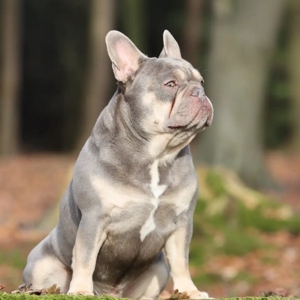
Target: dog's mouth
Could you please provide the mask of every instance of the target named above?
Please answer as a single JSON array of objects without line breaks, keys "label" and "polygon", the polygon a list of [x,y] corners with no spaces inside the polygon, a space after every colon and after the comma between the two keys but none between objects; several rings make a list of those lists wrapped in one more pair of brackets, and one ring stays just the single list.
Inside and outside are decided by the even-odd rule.
[{"label": "dog's mouth", "polygon": [[[177,124],[175,123],[167,125],[168,129],[169,129],[173,132],[174,131],[189,131],[195,129],[199,130],[203,130],[208,127],[212,124],[213,117],[213,113],[208,113],[209,110],[206,106],[206,109],[200,108],[193,118],[189,120],[186,124]],[[202,116],[205,115],[206,113],[206,116]]]},{"label": "dog's mouth", "polygon": [[213,117],[213,110],[212,106],[208,97],[204,95],[202,97],[191,95],[188,89],[186,94],[184,89],[180,94],[175,97],[171,103],[167,124],[167,128],[172,132],[200,130],[203,130],[211,125]]}]

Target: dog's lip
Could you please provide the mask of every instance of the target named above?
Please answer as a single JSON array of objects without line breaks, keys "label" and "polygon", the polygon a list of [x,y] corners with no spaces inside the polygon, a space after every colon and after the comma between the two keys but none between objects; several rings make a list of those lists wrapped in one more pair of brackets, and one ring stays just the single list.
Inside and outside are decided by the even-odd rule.
[{"label": "dog's lip", "polygon": [[205,127],[209,127],[212,123],[212,118],[208,118],[205,123],[204,126]]},{"label": "dog's lip", "polygon": [[201,129],[204,129],[208,127],[212,124],[212,118],[208,117],[206,121],[201,127]]},{"label": "dog's lip", "polygon": [[168,126],[168,128],[174,130],[181,129],[187,126]]}]

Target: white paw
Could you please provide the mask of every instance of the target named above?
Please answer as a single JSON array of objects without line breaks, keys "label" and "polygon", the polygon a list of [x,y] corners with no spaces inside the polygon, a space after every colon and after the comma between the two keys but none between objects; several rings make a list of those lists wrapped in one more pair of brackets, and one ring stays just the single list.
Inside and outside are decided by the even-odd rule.
[{"label": "white paw", "polygon": [[188,296],[189,294],[190,299],[215,299],[210,297],[209,297],[208,293],[199,291],[200,290],[194,290],[196,291],[187,292]]}]

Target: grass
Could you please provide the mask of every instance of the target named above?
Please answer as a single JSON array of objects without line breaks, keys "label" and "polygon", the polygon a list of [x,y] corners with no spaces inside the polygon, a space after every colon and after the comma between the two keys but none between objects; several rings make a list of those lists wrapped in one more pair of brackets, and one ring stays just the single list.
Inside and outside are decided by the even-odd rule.
[{"label": "grass", "polygon": [[118,299],[110,296],[100,296],[102,297],[94,296],[80,296],[82,295],[71,296],[62,294],[44,295],[40,296],[38,295],[18,294],[7,294],[3,293],[2,295],[0,292],[0,300],[25,300],[29,299],[34,300],[49,300],[56,299],[63,300],[67,299],[74,300],[84,300],[82,299],[89,300],[113,300]]},{"label": "grass", "polygon": [[[121,298],[116,298],[108,296],[100,296],[102,297],[94,296],[70,296],[61,294],[59,295],[45,295],[41,296],[24,294],[7,294],[3,293],[2,295],[0,292],[0,300],[34,300],[50,300],[54,299],[63,300],[81,300],[85,299],[90,300],[110,300],[123,299]],[[292,299],[292,298],[280,297],[276,296],[273,296],[269,297],[243,297],[221,298],[215,298],[215,300],[221,299],[224,300],[288,300]],[[293,298],[294,299],[300,299],[300,298]]]}]

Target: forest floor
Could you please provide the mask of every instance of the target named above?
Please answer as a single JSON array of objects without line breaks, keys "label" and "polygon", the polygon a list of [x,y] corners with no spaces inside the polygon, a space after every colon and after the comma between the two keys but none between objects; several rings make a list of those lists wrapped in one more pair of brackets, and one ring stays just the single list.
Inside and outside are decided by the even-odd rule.
[{"label": "forest floor", "polygon": [[[36,154],[34,155],[22,155],[0,160],[0,284],[4,285],[7,292],[16,289],[22,282],[22,273],[28,253],[32,248],[46,233],[34,228],[42,228],[41,221],[46,214],[51,211],[63,193],[71,174],[74,158],[69,155]],[[212,283],[205,282],[200,287],[214,297],[243,296],[260,296],[262,292],[273,292],[286,296],[291,295],[300,296],[300,237],[284,232],[277,232],[270,234],[264,233],[263,238],[268,243],[277,247],[270,249],[260,249],[242,256],[227,256],[221,254],[206,263],[203,268],[203,272],[214,270],[220,274],[219,280]],[[295,211],[300,213],[300,156],[293,156],[278,152],[272,152],[267,155],[266,161],[272,175],[283,188],[279,191],[270,193],[281,201],[292,206]],[[231,280],[236,274],[240,274],[240,280]],[[190,273],[194,273],[193,267]],[[163,295],[168,296],[167,291]],[[247,276],[244,274],[247,269]]]}]

